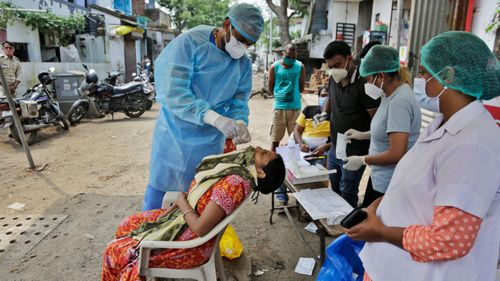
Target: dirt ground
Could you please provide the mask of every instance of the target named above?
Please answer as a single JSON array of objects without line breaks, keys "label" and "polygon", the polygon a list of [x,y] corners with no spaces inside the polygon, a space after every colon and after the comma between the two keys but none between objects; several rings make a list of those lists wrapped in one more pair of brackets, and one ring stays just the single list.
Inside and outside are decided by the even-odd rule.
[{"label": "dirt ground", "polygon": [[[50,129],[44,129],[38,142],[30,147],[36,165],[48,164],[42,172],[30,172],[22,147],[9,138],[5,130],[0,131],[0,218],[18,215],[63,214],[69,216],[47,236],[26,254],[20,257],[16,254],[26,245],[12,244],[0,253],[0,280],[98,280],[100,276],[102,252],[107,242],[111,240],[115,229],[122,218],[140,210],[144,191],[148,180],[151,138],[158,109],[156,105],[139,119],[130,119],[121,114],[116,114],[113,121],[109,115],[102,119],[86,120],[67,132]],[[246,263],[251,262],[254,271],[258,269],[268,270],[261,275],[250,280],[313,280],[315,278],[297,274],[293,271],[299,258],[313,256],[304,245],[285,216],[274,216],[275,225],[268,223],[270,197],[261,196],[257,205],[248,204],[233,224],[245,248]],[[250,100],[250,132],[253,138],[251,144],[270,147],[268,135],[272,113],[272,100],[257,96]],[[317,252],[319,245],[317,236],[302,229],[304,234]],[[17,211],[6,207],[16,202],[26,204],[23,210]],[[306,97],[305,103],[316,102],[316,96]],[[273,269],[278,262],[285,266],[281,269]],[[315,275],[320,268],[316,264]],[[303,228],[306,223],[297,223]]]}]

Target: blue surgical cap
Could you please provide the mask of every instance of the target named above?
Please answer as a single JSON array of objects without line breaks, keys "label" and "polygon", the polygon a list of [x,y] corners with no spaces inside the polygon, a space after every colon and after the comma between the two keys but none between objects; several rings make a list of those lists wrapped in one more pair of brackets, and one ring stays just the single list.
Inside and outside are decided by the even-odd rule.
[{"label": "blue surgical cap", "polygon": [[376,45],[371,48],[363,59],[361,63],[360,70],[360,75],[364,77],[378,73],[389,73],[398,71],[400,68],[400,62],[399,55],[398,51],[394,48],[388,46],[382,45]]},{"label": "blue surgical cap", "polygon": [[236,30],[243,36],[247,39],[253,42],[257,41],[264,28],[264,20],[262,15],[259,9],[252,5],[247,3],[243,3],[234,6],[230,9],[227,15],[231,23]]},{"label": "blue surgical cap", "polygon": [[500,64],[498,60],[488,47],[485,42],[475,35],[471,33],[459,31],[450,31],[438,35],[425,44],[421,49],[421,57],[420,64],[434,77],[443,85],[478,99],[487,100],[491,99],[500,95]]}]

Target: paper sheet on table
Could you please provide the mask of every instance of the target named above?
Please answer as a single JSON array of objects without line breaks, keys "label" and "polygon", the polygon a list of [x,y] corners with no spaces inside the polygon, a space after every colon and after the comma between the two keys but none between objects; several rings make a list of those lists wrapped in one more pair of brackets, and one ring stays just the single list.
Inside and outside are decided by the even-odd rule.
[{"label": "paper sheet on table", "polygon": [[295,198],[311,217],[314,220],[336,216],[346,215],[350,213],[354,208],[348,204],[341,196],[334,192],[329,188],[320,188],[318,189],[308,189],[302,190],[298,192],[293,193]]},{"label": "paper sheet on table", "polygon": [[[281,156],[285,164],[288,169],[292,169],[296,166],[300,167],[312,165],[310,163],[304,160],[302,155],[301,154],[300,149],[297,145],[293,148],[289,148],[285,146],[278,147],[276,148],[276,152]],[[305,152],[304,155],[306,154]]]},{"label": "paper sheet on table", "polygon": [[337,132],[336,151],[336,158],[342,160],[347,158],[346,151],[346,145],[345,138],[344,134],[338,133]]},{"label": "paper sheet on table", "polygon": [[300,257],[295,269],[296,274],[297,273],[311,276],[313,271],[314,270],[315,262],[314,258],[310,258]]},{"label": "paper sheet on table", "polygon": [[323,166],[319,164],[314,165],[300,166],[299,167],[299,168],[294,170],[294,176],[297,178],[306,178],[310,177],[321,176],[334,173],[337,171],[335,170],[328,170]]}]

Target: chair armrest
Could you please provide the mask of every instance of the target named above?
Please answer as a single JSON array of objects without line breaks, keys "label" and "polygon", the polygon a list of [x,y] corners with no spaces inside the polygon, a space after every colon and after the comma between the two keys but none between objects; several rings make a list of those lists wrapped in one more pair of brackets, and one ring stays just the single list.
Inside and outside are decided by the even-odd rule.
[{"label": "chair armrest", "polygon": [[181,192],[174,192],[168,191],[170,192],[166,192],[163,198],[162,204],[162,208],[165,209],[169,207],[170,207],[171,204],[175,202],[178,196]]},{"label": "chair armrest", "polygon": [[208,241],[214,237],[224,229],[234,218],[242,209],[242,208],[247,201],[250,197],[249,195],[242,204],[232,213],[226,217],[213,228],[205,235],[201,237],[186,241],[156,241],[144,240],[140,242],[140,248],[163,249],[168,248],[172,249],[191,248],[199,246]]},{"label": "chair armrest", "polygon": [[[213,237],[208,237],[208,235],[203,236],[203,237],[185,241],[154,241],[144,240],[140,242],[140,248],[163,249],[178,249],[193,248],[201,245]],[[207,239],[204,238],[209,238]]]}]

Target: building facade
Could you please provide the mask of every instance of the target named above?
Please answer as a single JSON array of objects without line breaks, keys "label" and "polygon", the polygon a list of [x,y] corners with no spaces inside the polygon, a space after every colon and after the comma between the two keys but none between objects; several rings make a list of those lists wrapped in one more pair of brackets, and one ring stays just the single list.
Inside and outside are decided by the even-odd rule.
[{"label": "building facade", "polygon": [[8,40],[14,42],[16,46],[16,56],[22,60],[22,82],[18,88],[17,95],[23,93],[30,87],[37,83],[37,76],[39,72],[45,71],[52,66],[56,68],[56,72],[75,71],[83,71],[82,62],[96,70],[100,78],[104,78],[108,71],[120,71],[122,75],[122,82],[132,80],[132,73],[137,71],[138,63],[142,64],[143,57],[147,55],[153,59],[172,38],[163,34],[171,30],[169,16],[162,11],[162,23],[160,31],[156,30],[148,31],[148,23],[155,21],[145,17],[147,7],[155,6],[154,1],[150,1],[146,4],[144,0],[13,0],[9,2],[14,6],[23,9],[45,10],[58,16],[66,17],[77,16],[84,16],[86,21],[85,31],[72,37],[68,45],[64,46],[59,41],[49,34],[44,34],[19,20],[15,20],[7,26],[6,30],[0,30],[0,41]]}]

